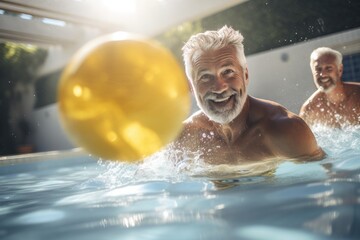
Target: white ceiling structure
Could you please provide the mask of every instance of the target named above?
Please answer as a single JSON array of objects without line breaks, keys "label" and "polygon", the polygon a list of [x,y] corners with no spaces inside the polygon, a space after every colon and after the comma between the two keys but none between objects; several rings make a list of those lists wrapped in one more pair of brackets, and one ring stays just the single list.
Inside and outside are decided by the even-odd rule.
[{"label": "white ceiling structure", "polygon": [[175,26],[184,22],[198,19],[212,14],[246,1],[247,0],[100,0],[0,0],[0,40],[8,40],[41,44],[70,44],[85,41],[90,38],[101,34],[116,31],[126,31],[141,34],[147,36],[153,36],[163,32],[170,27]]}]

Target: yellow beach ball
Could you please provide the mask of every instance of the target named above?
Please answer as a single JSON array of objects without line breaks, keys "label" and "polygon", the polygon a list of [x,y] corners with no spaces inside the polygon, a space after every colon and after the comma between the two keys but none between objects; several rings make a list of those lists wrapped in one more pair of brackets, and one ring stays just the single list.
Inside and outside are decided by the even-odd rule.
[{"label": "yellow beach ball", "polygon": [[147,39],[136,37],[130,34],[122,32],[117,32],[91,41],[81,48],[73,57],[64,70],[59,83],[58,92],[58,101],[62,125],[74,143],[91,153],[104,159],[124,161],[137,161],[156,152],[176,138],[182,128],[182,122],[190,112],[190,99],[188,83],[181,67],[169,51],[156,42]]}]

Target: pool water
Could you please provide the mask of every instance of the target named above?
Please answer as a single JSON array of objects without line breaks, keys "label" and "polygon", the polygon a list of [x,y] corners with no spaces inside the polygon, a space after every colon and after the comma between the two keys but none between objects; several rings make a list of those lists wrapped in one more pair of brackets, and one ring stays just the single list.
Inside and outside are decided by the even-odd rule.
[{"label": "pool water", "polygon": [[197,161],[184,160],[175,165],[168,159],[170,155],[164,151],[152,156],[140,164],[130,164],[101,160],[79,151],[56,152],[1,158],[0,175],[0,239],[6,240],[25,239],[75,239],[79,240],[148,239],[250,239],[305,239],[360,239],[360,128],[351,128],[340,130],[317,127],[313,129],[320,145],[328,154],[326,158],[318,162],[298,163],[287,161],[262,163],[234,168],[223,166],[210,168]]}]

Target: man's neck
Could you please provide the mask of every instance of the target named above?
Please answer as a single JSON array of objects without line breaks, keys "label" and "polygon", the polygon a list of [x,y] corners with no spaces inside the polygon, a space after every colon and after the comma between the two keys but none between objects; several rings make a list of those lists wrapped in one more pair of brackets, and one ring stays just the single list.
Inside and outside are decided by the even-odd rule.
[{"label": "man's neck", "polygon": [[347,100],[345,99],[347,98],[343,84],[339,84],[338,86],[331,91],[325,94],[330,102],[337,105],[338,104],[342,103]]}]

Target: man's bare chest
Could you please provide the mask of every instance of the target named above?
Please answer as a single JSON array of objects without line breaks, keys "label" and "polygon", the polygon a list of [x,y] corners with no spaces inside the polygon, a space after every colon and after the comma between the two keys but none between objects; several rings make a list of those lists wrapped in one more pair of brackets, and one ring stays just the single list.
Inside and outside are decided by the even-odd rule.
[{"label": "man's bare chest", "polygon": [[256,161],[265,159],[273,156],[265,135],[260,131],[248,131],[232,141],[228,141],[221,136],[211,131],[205,131],[203,132],[196,133],[191,136],[191,142],[190,147],[194,152],[197,151],[206,162],[217,164],[234,164],[247,161]]},{"label": "man's bare chest", "polygon": [[330,103],[327,101],[323,101],[313,105],[313,113],[317,119],[318,119],[324,122],[333,123],[338,123],[342,124],[346,123],[353,124],[358,124],[360,121],[359,117],[360,115],[360,108],[359,104],[352,104],[348,102],[344,103],[334,104]]}]

